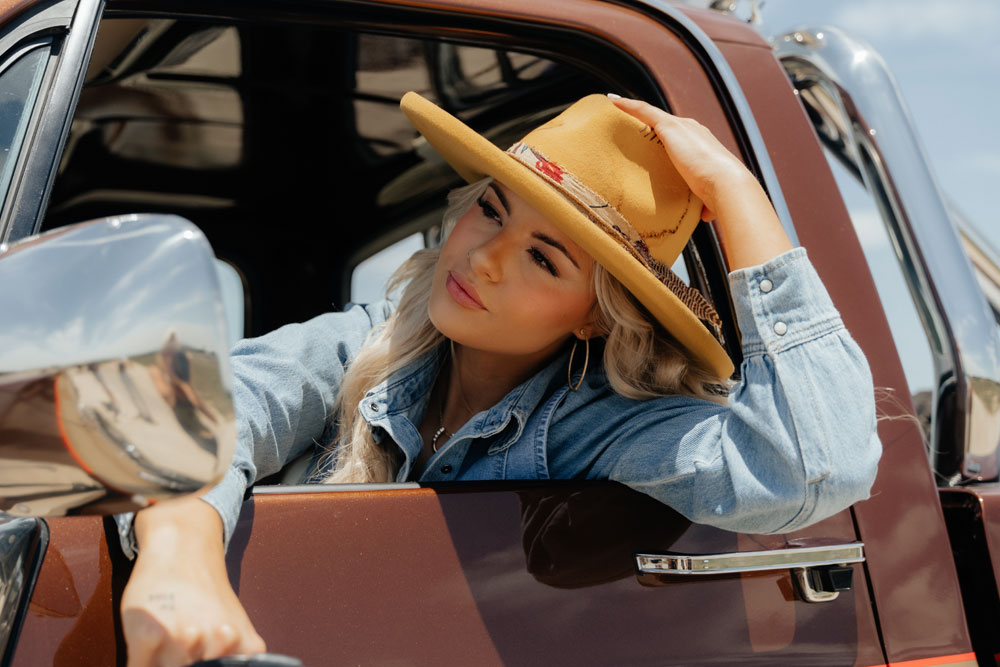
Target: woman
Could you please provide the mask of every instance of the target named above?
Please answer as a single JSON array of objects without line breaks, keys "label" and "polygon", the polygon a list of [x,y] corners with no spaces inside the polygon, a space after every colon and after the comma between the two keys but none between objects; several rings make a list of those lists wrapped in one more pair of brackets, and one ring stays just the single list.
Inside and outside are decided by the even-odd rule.
[{"label": "woman", "polygon": [[[428,101],[410,92],[401,107],[428,141],[472,184],[452,194],[444,223],[453,227],[441,251],[418,252],[398,274],[406,286],[398,307],[381,304],[326,315],[241,344],[233,353],[240,435],[236,461],[223,483],[200,498],[161,504],[137,514],[134,533],[141,549],[121,606],[131,665],[178,664],[228,653],[261,651],[265,647],[228,584],[223,555],[247,484],[272,472],[316,441],[330,443],[330,454],[311,476],[336,482],[465,479],[599,478],[619,480],[672,506],[692,520],[744,532],[783,532],[820,520],[867,496],[879,456],[870,373],[801,249],[793,249],[757,180],[704,127],[637,101],[590,95],[503,152]],[[723,398],[733,367],[716,337],[718,318],[707,302],[668,272],[699,219],[717,219],[742,335],[742,380]]]}]

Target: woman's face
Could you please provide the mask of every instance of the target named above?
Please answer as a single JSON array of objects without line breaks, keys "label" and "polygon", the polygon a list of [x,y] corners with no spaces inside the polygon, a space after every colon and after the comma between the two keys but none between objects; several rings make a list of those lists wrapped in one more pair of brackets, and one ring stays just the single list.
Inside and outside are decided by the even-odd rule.
[{"label": "woman's face", "polygon": [[593,259],[523,199],[501,184],[493,182],[472,208],[459,219],[444,245],[436,266],[429,306],[430,319],[439,331],[459,344],[483,351],[542,358],[552,353],[571,335],[583,328],[590,329],[595,298],[592,285]]}]

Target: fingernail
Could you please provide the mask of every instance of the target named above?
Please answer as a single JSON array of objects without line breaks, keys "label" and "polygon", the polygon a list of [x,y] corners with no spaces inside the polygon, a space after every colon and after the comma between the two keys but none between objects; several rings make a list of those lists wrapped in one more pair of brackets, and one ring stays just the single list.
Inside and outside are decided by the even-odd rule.
[{"label": "fingernail", "polygon": [[621,96],[617,94],[613,93],[606,93],[607,97],[613,99],[621,99]]}]

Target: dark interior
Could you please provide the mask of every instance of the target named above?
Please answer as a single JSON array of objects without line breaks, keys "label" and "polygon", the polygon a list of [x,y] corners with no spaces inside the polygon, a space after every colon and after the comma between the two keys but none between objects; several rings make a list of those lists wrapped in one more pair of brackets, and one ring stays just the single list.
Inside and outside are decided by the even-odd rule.
[{"label": "dark interior", "polygon": [[[422,140],[397,107],[401,94],[413,89],[436,102],[503,147],[585,94],[615,92],[667,103],[642,66],[610,44],[557,34],[538,26],[491,23],[483,17],[438,16],[411,8],[387,9],[361,4],[334,9],[311,5],[275,15],[273,10],[241,4],[238,19],[230,6],[202,4],[197,17],[164,12],[142,2],[111,1],[102,21],[46,215],[44,229],[110,215],[150,212],[179,214],[201,227],[218,255],[241,275],[245,294],[244,335],[257,335],[344,305],[349,300],[351,272],[364,258],[418,231],[431,243],[436,243],[444,194],[461,181]],[[738,367],[740,357],[721,254],[709,227],[701,225],[684,253],[690,277],[724,315],[723,336]]]},{"label": "dark interior", "polygon": [[584,94],[608,87],[580,70],[532,55],[441,42],[363,33],[326,25],[230,23],[178,18],[108,18],[103,21],[47,213],[46,228],[109,215],[140,212],[171,212],[195,222],[206,234],[219,257],[234,265],[243,278],[248,304],[245,334],[258,334],[290,321],[299,321],[347,301],[351,268],[373,252],[415,231],[433,227],[446,190],[459,180],[430,150],[415,150],[417,135],[398,108],[399,96],[411,88],[438,102],[501,144],[512,143],[525,130]]}]

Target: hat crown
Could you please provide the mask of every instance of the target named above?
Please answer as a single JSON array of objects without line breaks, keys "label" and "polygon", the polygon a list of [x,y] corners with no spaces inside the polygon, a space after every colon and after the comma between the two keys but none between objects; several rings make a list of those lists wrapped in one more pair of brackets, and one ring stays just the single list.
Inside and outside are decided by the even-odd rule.
[{"label": "hat crown", "polygon": [[677,259],[699,219],[701,206],[668,158],[659,138],[651,128],[617,107],[604,95],[590,95],[579,100],[554,118],[528,133],[521,142],[529,146],[561,172],[567,172],[614,207],[638,233],[655,259],[669,266]]}]

